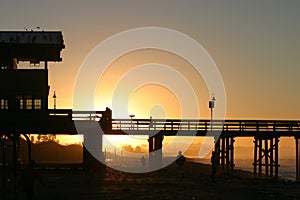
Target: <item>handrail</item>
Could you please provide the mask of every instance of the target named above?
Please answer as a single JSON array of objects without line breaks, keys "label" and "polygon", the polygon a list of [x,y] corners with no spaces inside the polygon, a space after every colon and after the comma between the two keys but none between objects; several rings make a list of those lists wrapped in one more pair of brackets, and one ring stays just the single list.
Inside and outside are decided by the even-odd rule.
[{"label": "handrail", "polygon": [[112,119],[112,124],[113,130],[173,130],[196,131],[209,131],[212,123],[213,130],[217,130],[221,131],[226,129],[226,131],[253,131],[257,132],[294,131],[300,131],[300,121],[276,120],[224,120],[226,121],[218,120],[190,120],[186,119],[182,120],[176,119],[131,119]]},{"label": "handrail", "polygon": [[[212,125],[214,131],[221,131],[225,130],[228,132],[289,132],[296,131],[300,132],[300,121],[294,120],[224,120],[207,120],[185,119],[132,119],[124,118],[122,119],[111,119],[112,130],[133,130],[142,131],[149,130],[178,131],[180,130],[185,131],[209,131]],[[66,117],[72,120],[86,120],[99,121],[105,111],[73,111],[70,109],[49,109],[48,111],[50,116],[61,117]]]},{"label": "handrail", "polygon": [[62,117],[66,117],[73,120],[90,120],[99,121],[100,118],[105,111],[74,111],[70,109],[49,109],[48,112],[49,112],[49,116]]}]

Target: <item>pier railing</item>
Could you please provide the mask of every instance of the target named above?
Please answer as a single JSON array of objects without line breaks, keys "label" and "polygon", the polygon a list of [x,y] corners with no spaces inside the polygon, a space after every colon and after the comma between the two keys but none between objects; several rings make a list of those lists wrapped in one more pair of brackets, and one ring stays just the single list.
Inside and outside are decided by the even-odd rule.
[{"label": "pier railing", "polygon": [[114,130],[162,130],[166,131],[171,130],[194,131],[207,131],[212,130],[217,131],[240,132],[296,132],[294,131],[300,132],[300,121],[271,120],[214,120],[201,120],[185,119],[181,120],[177,119],[132,119],[112,119],[112,126]]},{"label": "pier railing", "polygon": [[[283,133],[296,132],[300,134],[300,121],[294,120],[224,120],[205,120],[183,119],[126,119],[112,119],[111,122],[112,126],[112,130],[117,131],[124,131],[126,130],[135,131],[191,131],[206,132],[210,130],[216,131],[231,132],[238,132],[242,133],[249,132],[249,134],[256,132],[281,132]],[[49,116],[56,117],[61,117],[68,118],[73,121],[80,120],[85,120],[100,121],[102,115],[105,111],[73,111],[70,109],[59,109],[55,110],[49,110]]]}]

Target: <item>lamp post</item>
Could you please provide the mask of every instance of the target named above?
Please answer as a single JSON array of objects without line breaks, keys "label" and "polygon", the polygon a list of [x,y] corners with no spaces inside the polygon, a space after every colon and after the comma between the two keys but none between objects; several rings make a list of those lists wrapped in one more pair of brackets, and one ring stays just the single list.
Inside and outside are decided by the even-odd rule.
[{"label": "lamp post", "polygon": [[134,129],[133,119],[132,118],[136,116],[134,115],[129,115],[129,116],[131,119],[131,129]]},{"label": "lamp post", "polygon": [[212,98],[209,102],[209,107],[211,110],[211,118],[210,127],[212,133],[213,130],[213,108],[215,107],[215,103],[216,99],[214,94],[212,94]]},{"label": "lamp post", "polygon": [[54,102],[54,110],[56,110],[56,99],[57,97],[55,91],[54,92],[53,96]]}]

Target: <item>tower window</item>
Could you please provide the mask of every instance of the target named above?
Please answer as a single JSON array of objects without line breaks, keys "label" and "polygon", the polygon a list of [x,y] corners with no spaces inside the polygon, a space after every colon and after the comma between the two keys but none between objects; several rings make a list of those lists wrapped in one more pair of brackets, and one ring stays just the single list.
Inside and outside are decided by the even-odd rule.
[{"label": "tower window", "polygon": [[42,100],[40,99],[34,99],[34,109],[41,109],[42,107]]},{"label": "tower window", "polygon": [[25,109],[26,110],[30,110],[34,109],[37,110],[41,110],[42,108],[42,99],[38,98],[33,98],[30,96],[18,96],[16,97],[17,101],[17,108],[21,110]]},{"label": "tower window", "polygon": [[7,110],[8,108],[8,99],[0,99],[0,109],[3,110]]},{"label": "tower window", "polygon": [[32,99],[26,99],[26,109],[32,109],[32,105],[33,107],[32,103]]},{"label": "tower window", "polygon": [[17,101],[17,109],[21,109],[20,110],[24,109],[24,101],[22,97],[23,96],[18,96],[16,97]]}]

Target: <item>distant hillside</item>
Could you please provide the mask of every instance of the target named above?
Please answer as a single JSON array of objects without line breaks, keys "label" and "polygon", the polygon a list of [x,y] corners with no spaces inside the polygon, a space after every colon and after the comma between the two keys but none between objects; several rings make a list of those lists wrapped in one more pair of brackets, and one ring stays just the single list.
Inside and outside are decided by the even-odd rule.
[{"label": "distant hillside", "polygon": [[[82,158],[83,152],[82,146],[78,145],[74,145],[64,146],[52,141],[48,141],[50,142],[44,142],[37,144],[32,144],[32,159],[36,160],[37,163],[78,163],[82,162]],[[26,141],[21,141],[20,150],[20,156],[23,161],[27,161],[27,146],[25,142]]]}]

